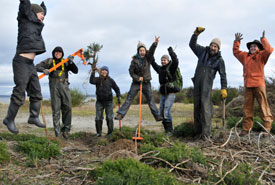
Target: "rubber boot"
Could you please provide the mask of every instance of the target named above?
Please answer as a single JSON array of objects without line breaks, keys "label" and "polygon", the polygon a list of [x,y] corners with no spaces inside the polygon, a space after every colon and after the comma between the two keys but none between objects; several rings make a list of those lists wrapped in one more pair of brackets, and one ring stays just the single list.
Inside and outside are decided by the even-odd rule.
[{"label": "rubber boot", "polygon": [[165,131],[166,134],[167,132],[167,125],[165,121],[162,121],[163,126]]},{"label": "rubber boot", "polygon": [[107,135],[111,135],[113,131],[113,120],[107,120],[108,131]]},{"label": "rubber boot", "polygon": [[96,121],[96,127],[97,137],[100,137],[102,132],[102,122],[104,121],[100,120],[96,120],[95,123]]},{"label": "rubber boot", "polygon": [[170,136],[174,135],[173,134],[173,127],[172,122],[166,122],[167,128],[167,134]]},{"label": "rubber boot", "polygon": [[54,122],[54,126],[55,136],[58,137],[59,137],[61,132],[60,128],[60,124],[58,123],[59,124],[55,123]]},{"label": "rubber boot", "polygon": [[38,127],[45,128],[45,125],[40,122],[39,117],[40,110],[41,106],[41,102],[39,101],[35,102],[31,102],[30,105],[30,115],[28,121],[29,124],[33,124],[37,126]]},{"label": "rubber boot", "polygon": [[6,125],[9,131],[15,134],[18,134],[19,132],[16,127],[15,124],[14,120],[16,116],[20,106],[19,106],[16,104],[12,102],[11,101],[8,109],[7,115],[3,121],[3,124]]}]

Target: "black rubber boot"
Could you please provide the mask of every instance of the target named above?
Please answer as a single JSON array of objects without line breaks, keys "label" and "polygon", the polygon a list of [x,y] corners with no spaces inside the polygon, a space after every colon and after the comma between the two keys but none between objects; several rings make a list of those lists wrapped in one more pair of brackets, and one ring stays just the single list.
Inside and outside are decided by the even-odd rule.
[{"label": "black rubber boot", "polygon": [[96,120],[95,123],[96,121],[96,127],[97,137],[100,137],[102,132],[102,122],[104,121],[100,120]]},{"label": "black rubber boot", "polygon": [[107,120],[108,131],[107,135],[111,135],[113,131],[113,125],[114,127],[113,120]]},{"label": "black rubber boot", "polygon": [[16,116],[20,106],[19,106],[16,104],[12,102],[11,101],[8,109],[7,115],[3,121],[3,124],[6,125],[9,131],[15,134],[18,134],[19,132],[16,127],[15,124],[14,120]]},{"label": "black rubber boot", "polygon": [[173,134],[173,127],[172,122],[168,122],[166,123],[167,127],[167,132],[171,134],[172,136]]},{"label": "black rubber boot", "polygon": [[166,134],[167,132],[167,123],[164,121],[162,121],[163,126],[165,131]]},{"label": "black rubber boot", "polygon": [[59,137],[61,132],[60,127],[60,125],[58,124],[54,124],[54,129],[56,138],[57,137]]},{"label": "black rubber boot", "polygon": [[45,128],[45,125],[40,122],[39,117],[40,110],[41,106],[41,102],[39,101],[35,102],[31,102],[30,105],[30,115],[28,121],[29,124],[33,124],[37,126],[38,127]]}]

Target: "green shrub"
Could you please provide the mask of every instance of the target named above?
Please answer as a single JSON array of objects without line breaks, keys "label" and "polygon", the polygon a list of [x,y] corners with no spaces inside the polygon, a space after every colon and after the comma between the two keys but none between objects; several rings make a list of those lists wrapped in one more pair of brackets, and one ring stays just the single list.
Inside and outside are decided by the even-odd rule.
[{"label": "green shrub", "polygon": [[74,107],[82,105],[87,97],[87,95],[84,95],[79,89],[73,88],[75,89],[70,89],[70,91],[72,99],[72,106]]},{"label": "green shrub", "polygon": [[[151,144],[146,144],[140,147],[139,152],[144,153],[151,151],[158,151],[160,152],[158,156],[157,157],[161,158],[173,164],[176,164],[182,162],[182,161],[187,159],[191,159],[192,162],[194,162],[202,164],[206,166],[208,166],[207,162],[206,161],[206,157],[202,154],[198,148],[192,148],[187,146],[183,143],[176,142],[173,146],[166,148],[168,147],[163,148],[159,147],[156,147],[150,143]],[[165,163],[161,163],[161,166],[165,167],[166,165]]]},{"label": "green shrub", "polygon": [[77,132],[70,134],[69,138],[70,136],[70,139],[74,139],[72,140],[77,139],[82,139],[86,138],[89,134],[90,133],[84,132],[80,131],[82,132]]},{"label": "green shrub", "polygon": [[[255,131],[262,131],[263,129],[257,122],[261,123],[262,125],[263,120],[262,122],[261,118],[257,117],[254,117],[253,120],[253,126],[252,130]],[[228,128],[230,128],[234,127],[237,122],[242,118],[239,117],[230,117],[226,119],[226,123]],[[271,133],[275,134],[275,122],[272,123]],[[238,127],[242,127],[242,123],[241,122],[238,126]]]},{"label": "green shrub", "polygon": [[145,130],[143,131],[142,129],[142,132],[141,132],[143,136],[144,140],[143,138],[142,143],[148,144],[150,143],[155,146],[158,147],[156,146],[161,146],[163,144],[164,140],[163,141],[164,133],[161,132],[161,133],[153,131]]},{"label": "green shrub", "polygon": [[122,126],[121,128],[121,132],[119,129],[115,128],[113,131],[112,135],[110,139],[110,141],[114,141],[113,142],[118,140],[121,139],[132,139],[132,138],[135,134],[135,132],[136,128],[132,128],[127,126]]},{"label": "green shrub", "polygon": [[90,173],[88,174],[96,180],[96,184],[101,185],[148,185],[175,185],[180,184],[173,175],[166,170],[162,169],[155,169],[147,165],[130,158],[126,159],[122,159],[114,161],[105,161],[103,165]]},{"label": "green shrub", "polygon": [[[245,184],[249,184],[253,185],[256,184],[260,184],[258,181],[259,175],[257,172],[253,171],[253,168],[247,164],[243,163],[241,163],[234,171],[226,176],[224,180],[225,184],[236,185]],[[226,172],[230,170],[232,168],[232,164],[229,163],[224,166],[227,166],[223,169],[222,176],[224,176]],[[218,182],[216,181],[220,180],[220,176],[219,178],[214,175],[210,175],[208,179],[213,182]],[[223,184],[222,182],[219,184]]]},{"label": "green shrub", "polygon": [[5,132],[6,133],[0,133],[0,137],[6,140],[11,141],[25,141],[30,140],[36,138],[37,138],[37,136],[30,134],[13,134]]},{"label": "green shrub", "polygon": [[26,154],[31,159],[47,159],[51,157],[55,157],[61,155],[61,147],[60,147],[58,142],[56,141],[51,141],[46,138],[42,137],[37,137],[35,138],[30,140],[24,141],[18,141],[17,148],[17,150]]},{"label": "green shrub", "polygon": [[194,124],[190,122],[183,122],[185,123],[181,123],[181,124],[176,126],[174,129],[173,135],[177,137],[186,137],[191,136],[192,138],[195,134]]},{"label": "green shrub", "polygon": [[7,146],[5,142],[1,141],[3,142],[0,142],[0,164],[6,162],[10,160],[10,155],[7,150]]}]

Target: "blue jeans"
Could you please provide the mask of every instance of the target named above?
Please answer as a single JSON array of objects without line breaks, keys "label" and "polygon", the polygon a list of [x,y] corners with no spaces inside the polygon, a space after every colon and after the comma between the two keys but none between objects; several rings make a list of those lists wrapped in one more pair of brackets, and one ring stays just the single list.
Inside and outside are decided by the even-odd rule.
[{"label": "blue jeans", "polygon": [[172,122],[172,120],[171,109],[175,99],[176,95],[173,93],[167,95],[166,96],[162,95],[160,101],[160,110],[161,116],[163,116],[165,122]]},{"label": "blue jeans", "polygon": [[96,101],[96,116],[95,120],[98,121],[103,120],[104,118],[103,113],[105,108],[106,117],[106,120],[109,121],[113,120],[113,101],[108,101],[104,102]]}]

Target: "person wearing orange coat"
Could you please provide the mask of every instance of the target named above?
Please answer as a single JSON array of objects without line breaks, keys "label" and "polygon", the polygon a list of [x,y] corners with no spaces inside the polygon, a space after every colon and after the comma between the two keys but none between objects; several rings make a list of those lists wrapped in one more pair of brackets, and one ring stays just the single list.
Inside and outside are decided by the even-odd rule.
[{"label": "person wearing orange coat", "polygon": [[243,66],[243,71],[245,91],[245,99],[243,111],[244,111],[242,130],[239,136],[244,136],[249,133],[249,131],[253,126],[253,112],[254,98],[258,101],[260,108],[260,114],[263,121],[263,124],[267,131],[270,131],[273,119],[267,99],[266,92],[264,72],[264,67],[267,62],[269,57],[273,51],[273,49],[269,43],[265,36],[265,30],[261,38],[261,42],[257,40],[252,41],[247,43],[247,47],[249,52],[240,51],[240,42],[243,38],[241,33],[235,33],[235,39],[233,47],[233,53],[236,58],[240,61]]}]

